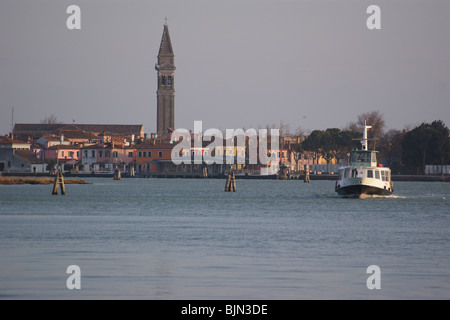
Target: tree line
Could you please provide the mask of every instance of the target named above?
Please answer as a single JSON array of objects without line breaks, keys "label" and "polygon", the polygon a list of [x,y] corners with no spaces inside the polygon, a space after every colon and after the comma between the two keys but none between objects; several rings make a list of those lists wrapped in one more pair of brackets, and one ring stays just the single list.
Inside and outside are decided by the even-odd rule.
[{"label": "tree line", "polygon": [[413,128],[406,128],[402,130],[393,129],[385,131],[385,122],[382,114],[378,110],[360,114],[355,122],[351,122],[344,129],[334,128],[329,128],[325,130],[314,130],[300,143],[293,146],[296,151],[312,151],[317,153],[329,163],[333,158],[346,164],[348,159],[348,153],[355,148],[361,148],[360,141],[354,140],[362,138],[362,129],[364,122],[373,127],[368,131],[369,149],[374,149],[378,151],[378,162],[391,168],[392,172],[396,174],[423,174],[425,165],[450,165],[450,146],[449,129],[440,119],[429,123],[425,122]]}]

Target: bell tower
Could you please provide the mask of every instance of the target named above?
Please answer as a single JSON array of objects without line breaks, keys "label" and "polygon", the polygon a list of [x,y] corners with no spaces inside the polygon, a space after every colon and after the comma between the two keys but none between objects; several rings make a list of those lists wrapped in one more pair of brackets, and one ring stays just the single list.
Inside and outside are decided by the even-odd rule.
[{"label": "bell tower", "polygon": [[174,130],[174,92],[175,94],[174,85],[174,72],[176,68],[174,61],[174,56],[167,23],[167,21],[165,22],[158,57],[158,61],[155,67],[157,74],[157,134],[162,137],[168,135],[170,129]]}]

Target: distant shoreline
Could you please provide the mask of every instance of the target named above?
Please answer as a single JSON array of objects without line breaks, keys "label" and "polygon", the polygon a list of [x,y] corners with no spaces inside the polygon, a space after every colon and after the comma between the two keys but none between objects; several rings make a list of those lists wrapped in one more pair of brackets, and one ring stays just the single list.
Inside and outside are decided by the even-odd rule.
[{"label": "distant shoreline", "polygon": [[[47,173],[40,173],[36,174],[30,173],[3,173],[0,177],[0,185],[9,184],[50,184],[54,183],[54,176],[51,176]],[[220,175],[210,176],[206,178],[198,174],[168,174],[161,173],[157,174],[138,174],[134,177],[128,177],[127,174],[123,174],[121,178],[171,178],[194,179],[226,179],[227,175]],[[450,176],[434,175],[392,175],[392,181],[431,181],[450,182]],[[64,174],[65,179],[65,183],[70,184],[90,184],[79,178],[113,178],[113,174]],[[236,179],[269,180],[277,180],[277,175],[259,175],[261,176],[253,175],[235,175]],[[310,174],[310,180],[337,180],[337,175],[333,174]],[[304,180],[304,175],[297,174],[280,180]],[[11,179],[14,178],[15,183],[7,183],[7,179]]]},{"label": "distant shoreline", "polygon": [[[55,179],[50,177],[24,177],[10,176],[6,177],[4,176],[0,176],[0,185],[20,185],[25,184],[46,185],[53,184]],[[64,179],[64,183],[67,184],[91,184],[81,179]]]}]

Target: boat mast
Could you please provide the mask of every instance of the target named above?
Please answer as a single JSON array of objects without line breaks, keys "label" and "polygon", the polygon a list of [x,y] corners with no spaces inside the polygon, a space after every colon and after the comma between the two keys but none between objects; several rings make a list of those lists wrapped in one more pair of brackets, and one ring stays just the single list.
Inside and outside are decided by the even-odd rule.
[{"label": "boat mast", "polygon": [[365,120],[363,134],[363,139],[361,141],[362,146],[362,150],[368,150],[368,137],[367,133],[368,129],[372,128],[372,126],[367,126],[366,122]]}]

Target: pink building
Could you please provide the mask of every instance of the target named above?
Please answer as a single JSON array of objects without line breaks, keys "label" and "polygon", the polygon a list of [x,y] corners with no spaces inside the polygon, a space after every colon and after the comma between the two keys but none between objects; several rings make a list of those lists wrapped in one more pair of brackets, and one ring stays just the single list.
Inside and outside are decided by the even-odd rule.
[{"label": "pink building", "polygon": [[76,165],[80,159],[81,161],[81,152],[80,147],[75,146],[71,145],[55,145],[48,148],[44,151],[44,157],[45,161],[57,161],[61,164]]}]

